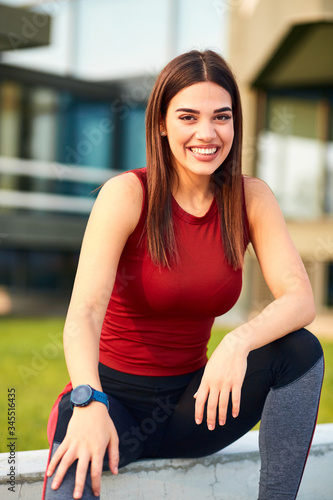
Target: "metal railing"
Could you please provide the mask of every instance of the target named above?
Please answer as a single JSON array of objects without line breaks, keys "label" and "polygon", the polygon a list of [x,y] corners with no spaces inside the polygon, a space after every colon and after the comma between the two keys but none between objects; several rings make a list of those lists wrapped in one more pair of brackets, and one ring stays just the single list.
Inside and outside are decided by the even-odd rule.
[{"label": "metal railing", "polygon": [[[53,180],[58,183],[65,181],[80,184],[85,184],[100,185],[112,177],[120,173],[120,171],[70,165],[66,165],[54,162],[49,162],[34,160],[25,160],[16,158],[0,157],[0,207],[5,207],[13,209],[39,210],[50,212],[89,213],[94,202],[93,198],[88,196],[68,195],[55,193],[50,190],[43,192],[33,186],[31,190],[25,191],[19,189],[15,189],[15,185],[19,184],[19,179],[23,177],[28,177],[36,179]],[[8,179],[9,177],[13,177],[12,186],[3,188],[4,178]]]}]

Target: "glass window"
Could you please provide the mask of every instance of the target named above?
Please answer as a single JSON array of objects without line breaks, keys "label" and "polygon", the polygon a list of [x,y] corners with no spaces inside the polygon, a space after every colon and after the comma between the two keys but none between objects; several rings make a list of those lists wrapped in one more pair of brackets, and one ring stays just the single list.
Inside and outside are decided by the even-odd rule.
[{"label": "glass window", "polygon": [[33,159],[45,161],[55,161],[55,140],[57,132],[57,124],[56,120],[57,108],[57,94],[53,89],[35,87],[30,90],[28,107],[29,119],[29,132],[28,157]]},{"label": "glass window", "polygon": [[130,111],[127,116],[118,121],[119,129],[120,147],[119,154],[121,169],[126,171],[138,168],[142,168],[146,166],[146,153],[145,130],[145,110],[141,105]]},{"label": "glass window", "polygon": [[[26,90],[26,108],[23,118],[25,125],[25,156],[30,159],[41,161],[51,162],[55,160],[55,154],[57,127],[56,119],[57,107],[57,92],[48,88],[36,87],[32,87]],[[20,188],[30,191],[50,192],[52,188],[52,180],[43,178],[33,177],[23,183],[21,178],[20,183]]]},{"label": "glass window", "polygon": [[19,262],[18,256],[16,252],[9,250],[0,250],[0,287],[4,285],[5,286],[12,286],[16,284],[14,274],[15,271],[18,267],[20,263]]},{"label": "glass window", "polygon": [[12,250],[0,250],[0,286],[12,287],[18,290],[28,289],[33,290],[67,291],[71,289],[74,281],[78,259],[78,252],[33,251],[31,250]]},{"label": "glass window", "polygon": [[19,156],[20,150],[21,118],[20,119],[21,101],[21,86],[15,82],[5,81],[0,83],[0,156],[13,157]]},{"label": "glass window", "polygon": [[[21,119],[21,86],[15,82],[9,81],[0,82],[0,156],[8,157],[11,158],[20,156]],[[10,175],[2,174],[0,172],[0,189],[15,189],[17,185],[17,178]]]},{"label": "glass window", "polygon": [[297,218],[315,218],[321,215],[325,207],[325,178],[327,169],[326,158],[327,143],[321,139],[322,130],[327,124],[323,123],[323,116],[321,112],[321,101],[314,96],[280,96],[268,95],[266,123],[265,129],[260,133],[258,145],[258,176],[267,182],[274,192],[286,217]]},{"label": "glass window", "polygon": [[[98,168],[109,169],[114,168],[114,161],[113,163],[115,143],[114,139],[115,127],[112,119],[111,102],[86,101],[75,98],[68,92],[62,92],[59,96],[59,104],[57,120],[58,124],[56,160],[60,163],[70,166],[72,165],[85,166],[92,168]],[[84,184],[62,181],[57,187],[57,192],[82,196],[89,196],[97,186],[96,184]]]},{"label": "glass window", "polygon": [[113,168],[112,161],[112,156],[114,124],[111,118],[111,106],[110,102],[86,101],[77,99],[67,93],[63,93],[59,97],[58,133],[57,156],[57,160],[62,163],[101,168]]}]

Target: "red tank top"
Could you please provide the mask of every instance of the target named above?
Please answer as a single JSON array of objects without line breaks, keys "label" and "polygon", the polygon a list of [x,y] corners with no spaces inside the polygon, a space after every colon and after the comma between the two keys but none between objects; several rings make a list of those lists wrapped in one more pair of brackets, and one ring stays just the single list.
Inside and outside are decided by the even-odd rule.
[{"label": "red tank top", "polygon": [[140,180],[143,190],[143,203],[141,215],[137,226],[128,239],[121,256],[114,287],[108,306],[102,328],[100,344],[100,362],[116,370],[139,375],[164,376],[188,373],[204,366],[207,360],[207,344],[215,317],[226,313],[236,302],[240,294],[242,283],[242,269],[234,271],[226,260],[221,238],[218,210],[214,199],[206,215],[197,217],[187,213],[172,199],[173,218],[179,256],[179,263],[172,265],[171,269],[157,267],[152,263],[146,247],[146,238],[141,238],[147,211],[147,193],[146,168],[132,171]]}]

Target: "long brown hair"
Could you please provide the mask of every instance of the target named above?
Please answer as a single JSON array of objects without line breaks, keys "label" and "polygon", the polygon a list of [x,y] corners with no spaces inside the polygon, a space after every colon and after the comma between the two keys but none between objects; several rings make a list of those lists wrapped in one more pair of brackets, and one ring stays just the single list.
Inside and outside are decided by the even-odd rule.
[{"label": "long brown hair", "polygon": [[234,137],[232,147],[226,159],[214,173],[211,179],[220,216],[221,224],[221,234],[227,260],[234,269],[239,269],[243,266],[244,244],[242,197],[241,159],[242,139],[242,114],[240,96],[237,84],[231,70],[223,58],[213,51],[209,50],[202,52],[194,50],[176,57],[162,70],[155,83],[148,102],[146,113],[146,145],[148,196],[147,233],[148,249],[152,259],[157,264],[168,267],[177,256],[177,250],[172,217],[172,188],[176,173],[173,167],[171,159],[171,153],[167,139],[160,136],[160,120],[165,118],[170,101],[181,90],[196,83],[208,81],[218,84],[230,94],[232,102],[234,126]]}]

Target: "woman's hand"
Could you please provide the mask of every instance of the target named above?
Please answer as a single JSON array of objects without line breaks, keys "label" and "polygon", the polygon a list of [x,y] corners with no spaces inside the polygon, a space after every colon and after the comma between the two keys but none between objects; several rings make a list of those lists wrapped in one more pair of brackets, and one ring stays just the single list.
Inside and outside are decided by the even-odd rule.
[{"label": "woman's hand", "polygon": [[119,450],[119,441],[116,429],[108,413],[106,406],[99,402],[93,402],[85,407],[75,407],[64,439],[55,453],[50,462],[47,472],[47,476],[52,476],[57,465],[59,465],[52,483],[52,489],[58,489],[65,475],[67,470],[76,459],[78,460],[73,498],[77,499],[81,498],[83,493],[89,462],[91,462],[91,476],[92,488],[94,495],[98,496],[100,492],[101,477],[104,457],[106,449],[108,449],[110,471],[114,474],[118,474]]},{"label": "woman's hand", "polygon": [[198,390],[194,396],[196,400],[195,409],[195,420],[197,424],[201,424],[203,417],[205,404],[207,400],[207,424],[209,431],[215,428],[217,413],[218,409],[218,419],[219,425],[224,425],[226,421],[226,417],[230,392],[232,396],[232,414],[234,418],[238,416],[240,407],[241,390],[245,375],[247,366],[247,357],[248,353],[231,334],[226,336],[215,350],[208,361]]}]

